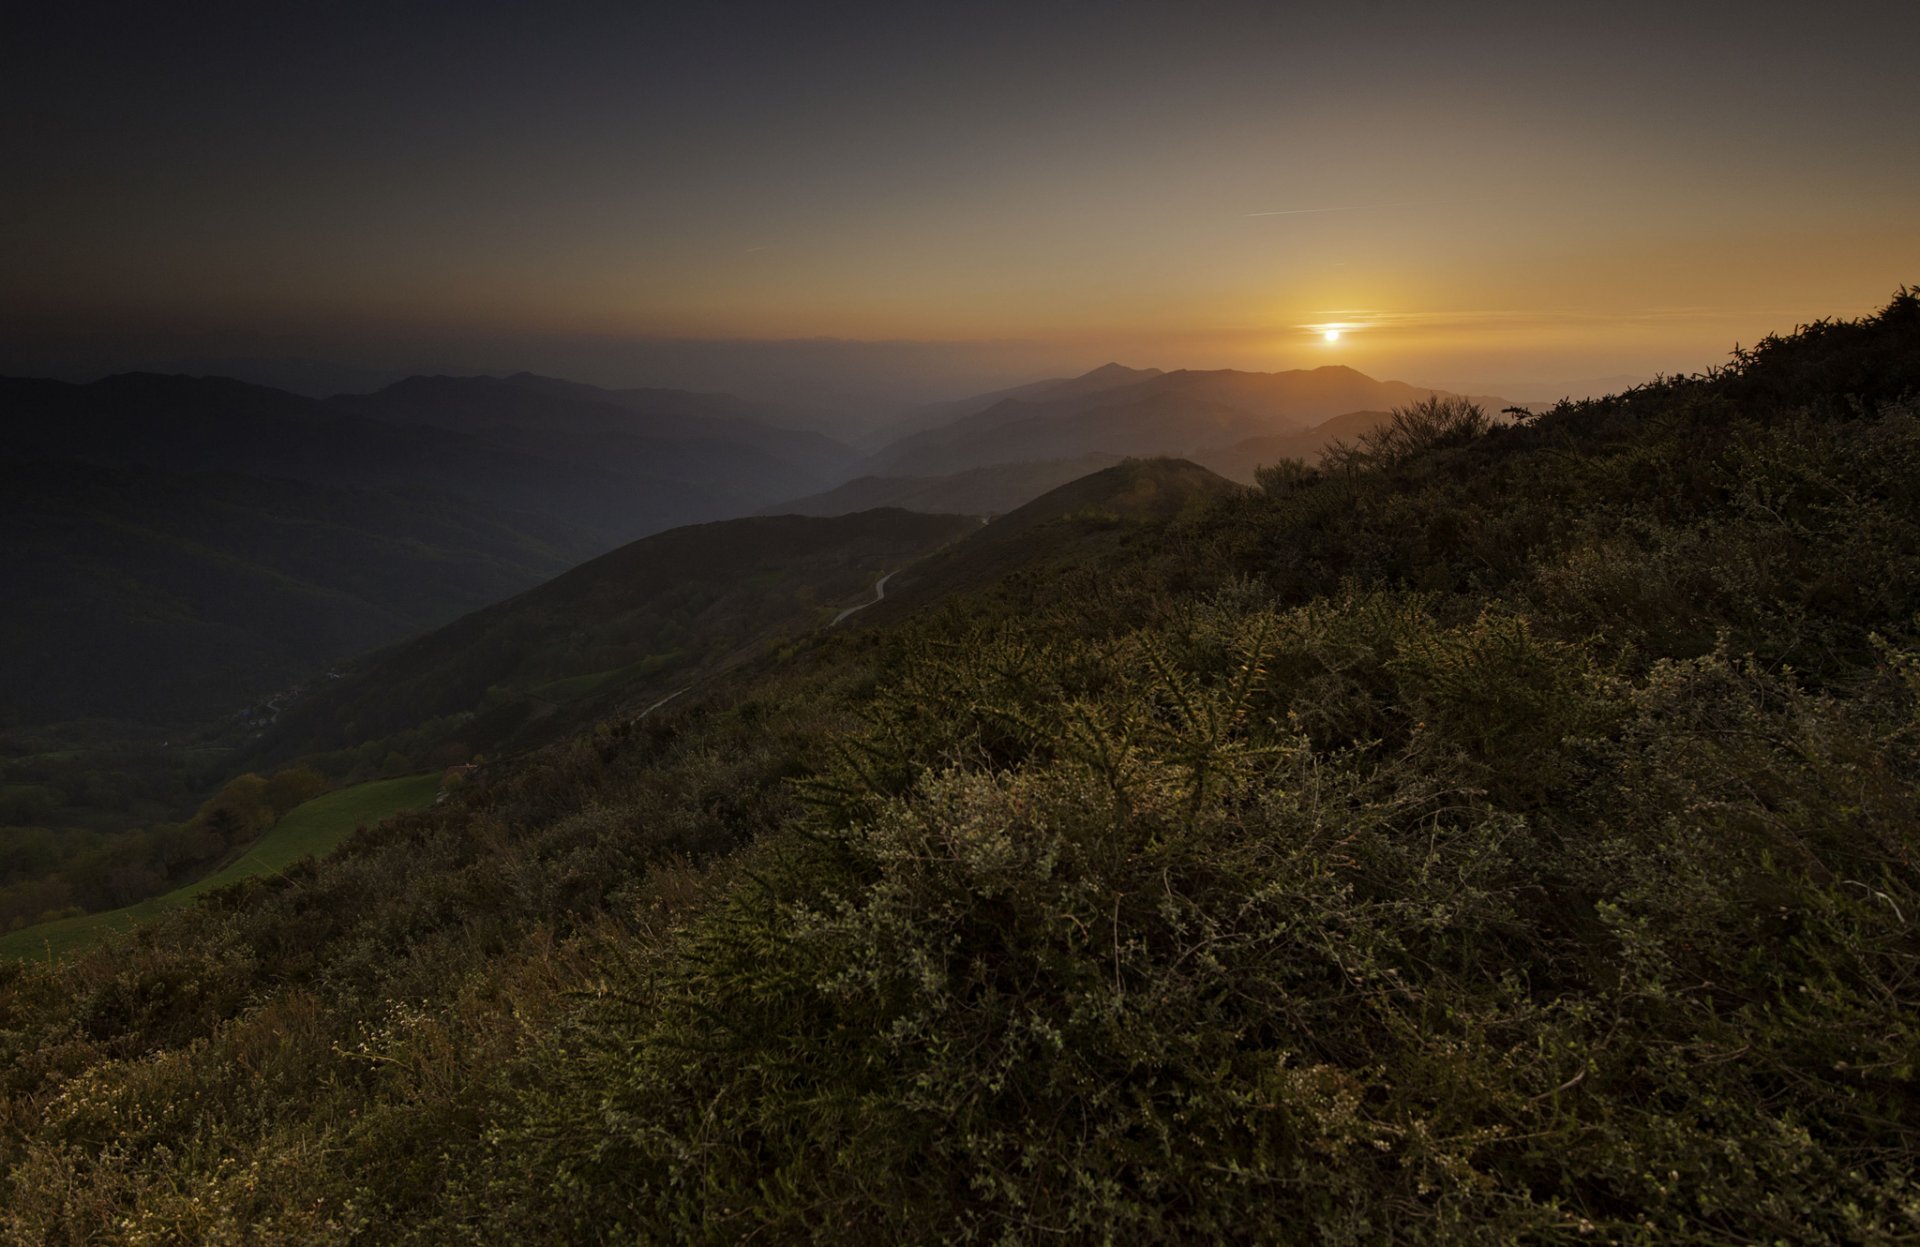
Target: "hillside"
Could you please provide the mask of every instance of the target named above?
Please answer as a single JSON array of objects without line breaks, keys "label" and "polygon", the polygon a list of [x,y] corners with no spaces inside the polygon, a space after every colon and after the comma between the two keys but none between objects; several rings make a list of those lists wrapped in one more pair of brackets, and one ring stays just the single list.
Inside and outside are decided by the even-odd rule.
[{"label": "hillside", "polygon": [[[57,965],[0,966],[0,1228],[13,1241],[811,1242],[1892,1243],[1920,1237],[1920,995],[1920,297],[1904,291],[1879,315],[1768,339],[1721,369],[1491,427],[1454,402],[1401,411],[1328,471],[1272,475],[1251,491],[1183,462],[1133,461],[1069,484],[926,558],[913,585],[848,621],[761,652],[642,719],[622,712],[526,755],[481,766],[459,794],[279,875],[256,877]],[[697,551],[634,557],[697,572]],[[576,583],[554,605],[596,600]]]},{"label": "hillside", "polygon": [[[1394,381],[1381,382],[1340,365],[1275,373],[1223,370],[1133,371],[1111,365],[1084,377],[998,399],[940,426],[903,437],[874,456],[876,465],[887,475],[922,475],[1006,463],[1074,457],[1096,453],[1120,455],[1186,455],[1251,439],[1292,434],[1345,413],[1404,405],[1436,392]],[[1498,410],[1503,400],[1480,400]]]},{"label": "hillside", "polygon": [[413,635],[519,591],[626,540],[675,525],[749,512],[775,498],[837,482],[853,455],[828,439],[767,425],[761,409],[729,398],[669,391],[606,391],[545,378],[410,378],[371,395],[318,401],[220,378],[125,374],[86,385],[0,377],[0,511],[11,531],[0,565],[19,603],[0,624],[0,728],[85,717],[178,724],[226,714],[360,652]]},{"label": "hillside", "polygon": [[1091,455],[1073,459],[996,465],[937,476],[917,477],[860,476],[829,491],[765,507],[761,514],[840,515],[882,506],[923,512],[949,514],[996,515],[1010,511],[1063,484],[1113,464],[1119,456]]},{"label": "hillside", "polygon": [[61,919],[0,935],[0,959],[58,959],[193,903],[201,895],[261,875],[280,874],[305,858],[324,856],[358,828],[376,825],[396,813],[425,806],[434,800],[442,783],[438,773],[362,783],[318,796],[290,811],[234,861],[194,883],[123,908]]},{"label": "hillside", "polygon": [[177,724],[233,713],[254,698],[324,670],[329,663],[431,627],[557,573],[590,552],[593,539],[570,525],[425,493],[369,492],[218,472],[101,467],[71,462],[0,461],[0,581],[7,585],[8,607],[0,616],[0,727],[85,717]]},{"label": "hillside", "polygon": [[684,686],[771,641],[826,624],[839,609],[862,600],[876,580],[978,527],[970,517],[877,510],[836,518],[779,517],[738,519],[676,529],[631,543],[530,590],[377,656],[349,678],[330,684],[291,708],[262,748],[274,756],[345,747],[417,727],[427,734],[410,746],[418,752],[453,743],[461,753],[494,752],[531,730],[550,733],[560,725],[540,722],[567,705],[561,723],[574,723],[612,698],[632,699]]},{"label": "hillside", "polygon": [[[837,515],[878,506],[892,506],[925,512],[998,515],[1024,505],[1056,487],[1115,463],[1121,456],[1094,454],[1074,459],[1003,463],[936,476],[916,477],[861,476],[827,492],[763,508],[763,514]],[[1191,453],[1192,460],[1231,480],[1251,485],[1256,468],[1286,459],[1316,461],[1324,451],[1337,442],[1353,442],[1388,419],[1387,411],[1351,412],[1294,432],[1253,437],[1226,445],[1206,446]]]},{"label": "hillside", "polygon": [[1389,420],[1388,411],[1358,411],[1344,414],[1295,432],[1251,437],[1229,445],[1211,447],[1195,452],[1194,460],[1227,477],[1248,485],[1253,482],[1256,468],[1291,458],[1314,464],[1329,447],[1337,443],[1356,443]]},{"label": "hillside", "polygon": [[1157,541],[1169,520],[1206,511],[1208,507],[1241,492],[1234,484],[1194,463],[1166,458],[1126,460],[1064,484],[994,520],[960,541],[906,568],[890,583],[888,597],[860,615],[860,628],[886,627],[933,603],[972,593],[991,598],[1002,582],[1013,578],[1029,589],[1138,545]]}]

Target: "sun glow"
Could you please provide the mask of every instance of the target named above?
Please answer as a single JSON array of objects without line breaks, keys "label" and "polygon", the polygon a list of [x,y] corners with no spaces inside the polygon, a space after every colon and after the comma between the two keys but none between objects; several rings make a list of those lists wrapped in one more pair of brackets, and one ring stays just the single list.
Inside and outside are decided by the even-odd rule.
[{"label": "sun glow", "polygon": [[1325,341],[1330,343],[1337,342],[1341,336],[1341,331],[1337,329],[1328,329],[1322,332],[1322,336]]}]

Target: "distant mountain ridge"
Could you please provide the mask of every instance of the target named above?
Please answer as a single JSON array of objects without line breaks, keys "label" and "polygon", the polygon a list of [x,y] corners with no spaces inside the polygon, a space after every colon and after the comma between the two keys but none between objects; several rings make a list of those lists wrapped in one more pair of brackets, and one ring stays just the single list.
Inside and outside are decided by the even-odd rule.
[{"label": "distant mountain ridge", "polygon": [[525,374],[509,378],[413,377],[371,394],[316,400],[223,378],[122,374],[85,385],[0,377],[0,458],[80,461],[108,466],[227,471],[357,489],[420,488],[555,518],[598,534],[598,549],[664,528],[748,512],[778,498],[836,485],[857,461],[852,451],[822,436],[770,426],[743,400],[670,391],[617,392]]},{"label": "distant mountain ridge", "polygon": [[155,722],[216,716],[368,648],[401,639],[522,589],[624,541],[679,525],[737,516],[777,499],[839,483],[856,458],[832,439],[770,425],[763,409],[733,398],[668,391],[606,391],[548,378],[407,378],[372,394],[317,400],[225,378],[124,373],[87,384],[0,377],[0,469],[9,534],[0,569],[17,604],[0,632],[0,722],[52,722],[75,716]]},{"label": "distant mountain ridge", "polygon": [[767,454],[770,465],[823,479],[848,468],[857,458],[849,448],[821,434],[790,429],[775,424],[776,410],[728,395],[660,389],[610,390],[578,382],[523,372],[504,376],[412,376],[368,395],[344,395],[325,400],[329,407],[401,423],[422,424],[508,440],[522,440],[528,435],[547,438],[546,453],[556,453],[554,438],[598,434],[643,439],[643,445],[657,450],[658,439],[684,443],[731,443]]},{"label": "distant mountain ridge", "polygon": [[[906,435],[874,455],[874,464],[884,475],[932,475],[995,464],[1071,457],[1100,453],[1119,455],[1182,455],[1252,439],[1294,433],[1341,414],[1406,405],[1441,391],[1397,381],[1378,381],[1344,365],[1270,373],[1229,370],[1133,370],[1113,363],[1077,378],[990,396],[942,425]],[[1504,399],[1474,395],[1483,404],[1504,406]]]},{"label": "distant mountain ridge", "polygon": [[582,556],[586,535],[567,526],[422,491],[365,491],[227,472],[0,459],[0,582],[6,586],[6,609],[0,612],[0,728],[81,718],[177,725],[222,717],[261,695],[307,678],[334,661],[429,627],[563,570]]}]

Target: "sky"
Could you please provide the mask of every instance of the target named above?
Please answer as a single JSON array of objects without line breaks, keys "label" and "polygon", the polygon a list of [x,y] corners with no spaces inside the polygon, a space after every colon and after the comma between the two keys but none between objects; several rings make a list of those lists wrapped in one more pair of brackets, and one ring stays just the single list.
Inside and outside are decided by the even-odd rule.
[{"label": "sky", "polygon": [[6,6],[0,140],[0,370],[66,376],[178,361],[313,361],[313,386],[420,370],[547,371],[605,384],[674,384],[873,409],[1120,361],[1137,366],[1277,369],[1345,363],[1373,375],[1536,398],[1606,379],[1700,370],[1771,330],[1868,311],[1920,276],[1920,95],[1911,78],[1920,4],[1586,4],[1278,3],[1050,4],[105,4],[24,2]]}]

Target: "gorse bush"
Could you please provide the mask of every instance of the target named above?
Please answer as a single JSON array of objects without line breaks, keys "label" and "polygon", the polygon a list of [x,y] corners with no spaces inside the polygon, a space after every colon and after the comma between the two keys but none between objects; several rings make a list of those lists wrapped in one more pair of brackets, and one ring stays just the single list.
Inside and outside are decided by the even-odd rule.
[{"label": "gorse bush", "polygon": [[[1914,387],[1920,323],[1906,294],[1880,317],[1767,342],[1726,369],[1503,426],[1434,411],[1328,469],[1289,469],[1168,520],[1081,519],[1089,565],[1056,575],[1014,570],[889,627],[830,633],[653,716],[490,767],[451,803],[285,880],[259,880],[98,955],[0,978],[6,1228],[18,1241],[833,1242],[1893,1242],[1920,1239],[1920,580]],[[1158,467],[1131,464],[1123,487],[1147,489]]]},{"label": "gorse bush", "polygon": [[[994,1241],[1194,1239],[1376,1241],[1385,1224],[1406,1238],[1720,1241],[1755,1232],[1844,1240],[1913,1230],[1910,987],[1920,948],[1900,916],[1914,907],[1912,762],[1849,727],[1842,706],[1719,654],[1625,681],[1499,617],[1450,628],[1390,596],[1275,613],[1218,605],[1179,641],[1137,636],[1061,650],[983,636],[913,658],[837,768],[812,787],[822,811],[800,837],[762,847],[732,901],[668,960],[587,1014],[588,1041],[554,1063],[515,1140],[538,1139],[584,1231],[629,1217],[644,1238],[855,1237]],[[1274,670],[1333,669],[1316,650],[1386,683],[1378,702],[1411,718],[1390,735],[1313,743],[1274,685]],[[1905,770],[1896,804],[1863,817],[1861,763]],[[1867,834],[1821,834],[1819,809],[1850,809]],[[1820,803],[1782,819],[1782,792]],[[1354,714],[1363,734],[1391,725]]]},{"label": "gorse bush", "polygon": [[[1392,464],[1432,450],[1464,445],[1485,434],[1493,427],[1493,421],[1479,405],[1458,396],[1433,395],[1409,405],[1392,409],[1386,422],[1360,436],[1358,453],[1364,460]],[[1335,456],[1335,463],[1355,452],[1339,451]]]}]

